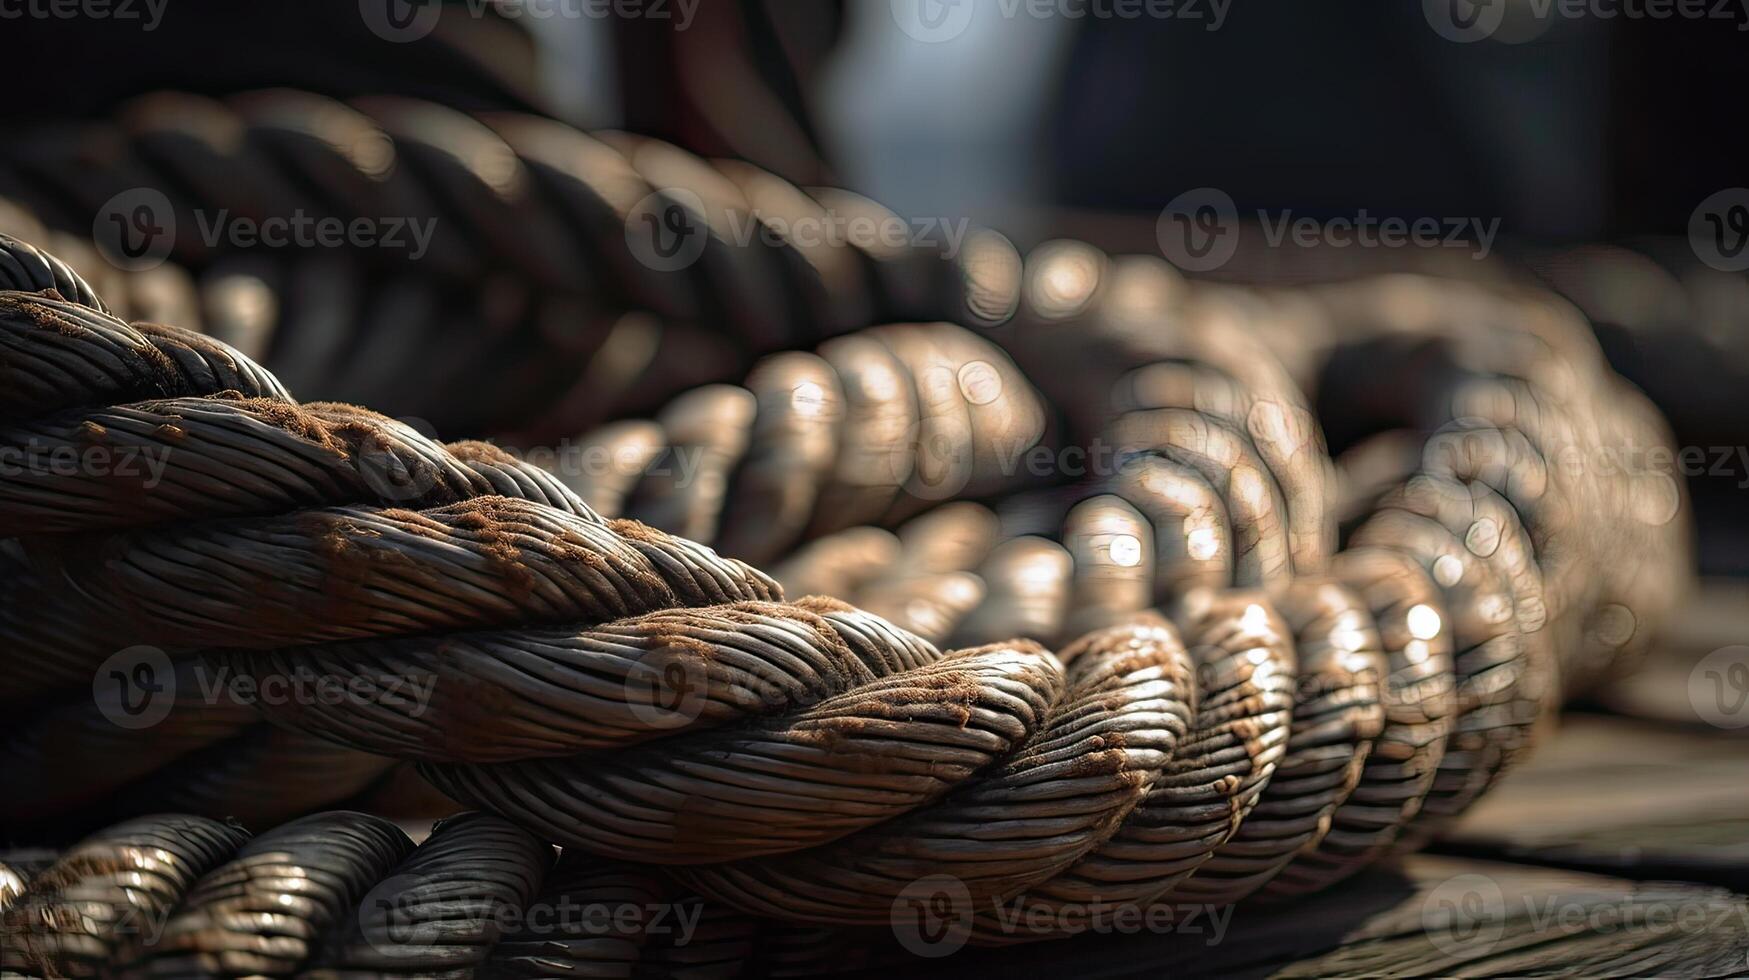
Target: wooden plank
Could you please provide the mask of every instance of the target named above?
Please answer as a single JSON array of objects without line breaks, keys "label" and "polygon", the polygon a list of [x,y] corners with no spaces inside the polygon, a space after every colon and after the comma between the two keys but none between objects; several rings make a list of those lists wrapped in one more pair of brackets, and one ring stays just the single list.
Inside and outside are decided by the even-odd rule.
[{"label": "wooden plank", "polygon": [[1703,580],[1680,611],[1671,617],[1638,669],[1592,693],[1591,701],[1614,712],[1635,717],[1714,730],[1735,731],[1742,739],[1749,739],[1749,584],[1738,580],[1712,579]]},{"label": "wooden plank", "polygon": [[909,959],[905,971],[921,976],[996,977],[1071,974],[1078,977],[1343,977],[1560,975],[1592,978],[1638,976],[1737,976],[1749,972],[1749,899],[1717,888],[1682,884],[1651,884],[1570,872],[1459,858],[1414,855],[1398,868],[1371,870],[1341,886],[1288,907],[1241,907],[1220,930],[1213,915],[1181,916],[1183,929],[1120,935],[1084,935],[1068,940],[991,949],[962,949],[944,957]]},{"label": "wooden plank", "polygon": [[1559,735],[1538,749],[1526,765],[1506,775],[1438,848],[1444,852],[1551,865],[1639,879],[1675,879],[1713,884],[1749,893],[1749,733],[1677,728],[1609,716],[1569,714]]}]

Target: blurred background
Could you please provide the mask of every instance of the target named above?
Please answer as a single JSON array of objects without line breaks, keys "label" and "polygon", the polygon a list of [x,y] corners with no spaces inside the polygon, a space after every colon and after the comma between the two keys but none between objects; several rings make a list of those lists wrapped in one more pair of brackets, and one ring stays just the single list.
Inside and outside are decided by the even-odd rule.
[{"label": "blurred background", "polygon": [[[1123,366],[1207,355],[1215,377],[1304,400],[1327,440],[1349,504],[1415,470],[1368,470],[1379,436],[1432,427],[1457,410],[1417,403],[1462,369],[1515,378],[1501,329],[1561,347],[1545,289],[1581,312],[1613,370],[1643,391],[1669,425],[1682,494],[1692,503],[1698,586],[1640,582],[1658,600],[1684,593],[1645,671],[1585,694],[1574,732],[1504,785],[1446,850],[1651,879],[1667,877],[1749,890],[1740,737],[1749,720],[1749,0],[0,0],[0,33],[10,97],[0,103],[0,231],[45,246],[89,278],[117,314],[179,324],[220,337],[271,368],[302,401],[339,400],[375,408],[441,440],[487,439],[536,460],[535,451],[624,448],[637,465],[575,489],[602,513],[626,513],[770,568],[830,583],[843,571],[807,547],[849,533],[903,571],[914,552],[964,552],[897,587],[834,592],[919,630],[970,626],[1009,635],[1052,588],[1065,608],[1068,572],[1029,593],[1031,569],[1073,565],[1054,540],[1047,555],[990,545],[1053,535],[1076,492],[1068,476],[1041,488],[981,472],[957,496],[890,494],[863,513],[827,493],[781,537],[760,498],[780,499],[786,468],[799,472],[811,446],[760,453],[761,413],[776,405],[769,429],[808,415],[792,401],[829,361],[983,365],[959,390],[1009,428],[967,434],[982,450],[1024,429],[1021,447],[1071,445],[1099,430],[1078,409],[1141,396],[1085,337],[1151,356]],[[343,803],[417,820],[455,808],[397,763],[260,722],[252,711],[124,740],[78,684],[22,708],[0,728],[9,835],[55,840],[120,815],[170,808],[270,820]],[[687,493],[639,468],[675,448],[702,448],[716,486]],[[967,329],[932,333],[905,327],[875,333],[891,354],[822,342],[905,321],[949,321]],[[1636,537],[1601,532],[1630,567],[1579,571],[1620,588],[1635,577]],[[1724,664],[1736,689],[1709,714],[1696,663]],[[332,242],[268,224],[289,215],[338,220]],[[1601,471],[1595,483],[1625,514],[1640,502]],[[1511,302],[1475,299],[1443,284],[1493,285]],[[762,360],[775,352],[821,349],[822,363]],[[1618,788],[1656,785],[1629,807]],[[1157,346],[1133,337],[1137,309]]]},{"label": "blurred background", "polygon": [[[1390,268],[1473,278],[1530,272],[1587,312],[1615,368],[1654,397],[1685,446],[1737,447],[1749,425],[1741,398],[1749,341],[1742,264],[1704,260],[1689,239],[1717,232],[1726,250],[1749,234],[1749,137],[1736,106],[1749,78],[1742,5],[1551,4],[1520,0],[1343,3],[1086,0],[556,0],[433,2],[328,0],[242,5],[215,0],[132,0],[104,16],[12,16],[0,36],[18,95],[0,107],[8,135],[0,193],[51,226],[83,234],[107,202],[67,187],[114,149],[67,133],[76,122],[124,117],[156,90],[217,97],[291,88],[339,100],[400,94],[472,114],[506,111],[658,137],[701,157],[742,159],[797,186],[835,185],[882,203],[938,248],[971,227],[997,228],[1023,252],[1050,238],[1077,237],[1109,252],[1159,253],[1162,209],[1208,196],[1238,217],[1239,245],[1224,262],[1192,273],[1255,282],[1325,279]],[[199,304],[221,333],[248,334],[272,362],[274,326],[369,298],[302,297],[296,249],[255,250],[243,258],[179,249],[174,257],[207,282]],[[396,384],[294,365],[287,380],[308,397],[349,397],[428,421],[447,438],[515,433],[564,398],[559,382],[518,377],[514,411],[439,405]],[[1749,572],[1749,544],[1734,517],[1749,461],[1691,474],[1705,572]],[[542,314],[507,287],[490,293],[475,321],[543,320],[581,358],[601,346],[600,314],[654,304],[589,286],[589,303]],[[1284,237],[1282,220],[1366,218],[1438,221],[1435,247],[1348,247]],[[613,408],[649,411],[686,382],[737,377],[761,343],[717,344],[695,341],[724,367],[627,393]],[[146,146],[137,183],[186,189],[201,176],[168,172]],[[732,316],[693,311],[701,333],[721,335]],[[421,277],[462,279],[479,271],[424,262]],[[605,414],[604,401],[558,423],[576,430]],[[944,301],[873,313],[933,315]],[[403,298],[441,311],[448,300]]]}]

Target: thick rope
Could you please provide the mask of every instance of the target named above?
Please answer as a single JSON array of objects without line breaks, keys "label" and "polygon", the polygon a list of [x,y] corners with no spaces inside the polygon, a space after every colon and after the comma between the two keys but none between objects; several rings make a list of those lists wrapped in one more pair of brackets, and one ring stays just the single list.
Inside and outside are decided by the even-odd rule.
[{"label": "thick rope", "polygon": [[[654,405],[691,385],[734,378],[753,354],[813,345],[822,339],[887,320],[938,319],[989,325],[1012,314],[1020,259],[995,232],[959,228],[935,241],[914,241],[905,222],[869,200],[837,189],[801,189],[743,162],[702,160],[659,140],[619,133],[587,134],[548,119],[507,113],[477,117],[416,99],[380,97],[342,103],[314,93],[275,89],[218,100],[175,92],[143,96],[106,121],[60,127],[0,147],[0,195],[33,212],[49,227],[80,235],[107,231],[116,199],[136,208],[150,191],[155,225],[176,232],[154,244],[202,277],[201,297],[172,304],[182,310],[204,305],[210,331],[269,365],[295,388],[380,403],[448,427],[531,426],[558,433]],[[237,245],[227,229],[296,218],[347,228],[364,221],[383,242],[310,258],[309,250]],[[430,396],[464,377],[475,397],[460,404]],[[386,361],[404,364],[414,351],[419,386],[381,368]],[[135,276],[117,275],[115,290],[127,297]],[[158,292],[185,277],[156,276]],[[172,303],[153,301],[137,305],[160,312]]]},{"label": "thick rope", "polygon": [[[198,403],[274,446],[288,440],[321,459],[333,482],[275,477],[226,491],[223,511],[134,508],[121,526],[73,535],[27,534],[14,542],[19,587],[4,624],[41,684],[86,672],[118,645],[148,641],[180,654],[212,648],[244,675],[416,673],[438,679],[427,709],[393,697],[340,709],[313,703],[267,707],[276,720],[370,751],[413,758],[440,788],[576,850],[669,865],[678,881],[742,910],[803,923],[882,924],[912,884],[934,874],[955,878],[986,942],[1019,939],[984,912],[992,902],[1150,904],[1184,893],[1231,902],[1267,885],[1289,893],[1317,888],[1437,829],[1522,753],[1556,697],[1562,625],[1591,616],[1595,595],[1550,587],[1537,544],[1582,540],[1553,518],[1534,533],[1523,522],[1583,506],[1525,486],[1530,457],[1440,456],[1375,507],[1347,550],[1330,557],[1330,487],[1316,431],[1297,425],[1286,387],[1235,398],[1228,380],[1192,369],[1173,385],[1137,385],[1110,429],[1124,450],[1118,474],[1092,484],[1064,521],[1066,549],[1115,580],[1079,625],[1097,630],[1053,653],[1024,639],[941,653],[930,642],[831,599],[782,603],[779,587],[749,566],[635,522],[605,519],[530,467],[431,444],[394,457],[408,473],[442,472],[399,506],[358,493],[372,483],[334,416],[269,397],[207,397]],[[35,415],[22,397],[4,410],[15,424],[73,432],[90,412],[159,411],[124,399],[186,395],[175,385],[199,372],[147,372],[156,340],[87,308],[9,293],[23,314],[2,317],[14,348],[62,368]],[[466,496],[483,472],[486,486],[537,487],[540,497]],[[343,422],[375,430],[366,412],[345,409]],[[259,450],[276,467],[298,454]],[[234,357],[225,376],[255,377]]]},{"label": "thick rope", "polygon": [[[706,448],[698,434],[677,447],[685,458],[648,466],[658,449],[606,438],[586,441],[614,466],[577,475],[555,470],[594,498],[633,454],[646,474],[617,491],[615,510],[634,500],[637,515],[658,523],[729,505],[729,525],[764,526],[772,543],[801,532],[797,518],[895,509],[902,514],[954,492],[984,492],[1013,484],[1016,472],[1002,465],[1036,444],[1045,423],[1036,396],[1000,351],[956,328],[937,325],[886,328],[827,343],[820,356],[779,354],[755,371],[746,389],[704,388],[690,396],[708,410],[672,412],[696,433],[728,432],[753,447],[744,465],[739,453]],[[256,498],[232,500],[233,513],[350,499],[395,502],[466,499],[505,484],[505,474],[489,472],[490,485],[406,427],[344,406],[245,405],[183,399],[70,415],[59,428],[16,431],[10,441],[40,461],[89,448],[92,431],[116,458],[162,460],[164,468],[150,495],[111,477],[41,466],[27,478],[0,485],[0,499],[16,517],[5,533],[121,526],[198,517],[215,478],[236,480],[231,463],[252,468],[281,453],[285,461],[247,478]],[[345,800],[375,784],[389,764],[380,756],[351,753],[281,728],[244,728],[255,712],[241,706],[226,715],[202,706],[205,678],[185,663],[177,674],[175,720],[201,711],[199,722],[131,734],[114,726],[103,704],[84,697],[35,717],[5,740],[15,765],[0,784],[14,788],[16,819],[37,821],[83,809],[129,785],[187,803],[191,810],[273,820]],[[862,439],[823,448],[829,470],[781,478],[790,458],[823,452],[809,441],[849,439],[858,432]],[[38,691],[72,684],[89,666],[76,662],[43,679]],[[487,447],[464,444],[448,448],[474,465],[493,457]],[[306,793],[297,793],[275,772],[310,772]],[[547,486],[502,491],[557,501],[563,492]],[[203,794],[175,790],[183,780],[199,780]],[[99,769],[66,765],[80,758],[105,760]],[[757,426],[730,409],[743,406],[758,412]],[[323,781],[312,764],[319,757],[332,778]],[[515,479],[544,479],[542,471],[528,469]],[[919,473],[932,459],[941,461],[934,475]],[[620,426],[641,435],[655,424]],[[863,500],[861,512],[845,510],[853,499]],[[852,423],[841,426],[848,396]],[[19,679],[19,698],[34,690]],[[219,773],[239,782],[228,790]],[[281,792],[262,791],[280,779]]]},{"label": "thick rope", "polygon": [[146,816],[96,832],[0,899],[0,968],[10,977],[291,976],[319,980],[376,977],[702,976],[738,971],[758,952],[772,972],[795,973],[828,960],[803,948],[789,950],[801,936],[704,903],[644,869],[572,855],[555,862],[554,849],[501,818],[473,812],[445,819],[418,847],[394,824],[363,813],[338,811],[312,815],[253,836],[237,824],[193,816]]}]

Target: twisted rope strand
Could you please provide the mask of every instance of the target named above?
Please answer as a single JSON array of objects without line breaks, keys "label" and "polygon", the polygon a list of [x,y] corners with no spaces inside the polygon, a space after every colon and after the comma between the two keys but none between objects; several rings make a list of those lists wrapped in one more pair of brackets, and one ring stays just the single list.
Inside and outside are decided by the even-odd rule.
[{"label": "twisted rope strand", "polygon": [[[843,191],[798,188],[742,162],[701,160],[661,141],[617,133],[584,134],[552,120],[507,113],[474,117],[433,103],[385,96],[343,103],[312,93],[273,89],[216,100],[177,92],[144,95],[108,121],[61,127],[9,145],[0,157],[0,193],[65,232],[109,234],[109,211],[144,199],[160,237],[150,242],[205,278],[201,299],[155,300],[156,309],[207,306],[210,329],[281,371],[297,389],[397,405],[397,410],[471,428],[534,423],[544,433],[599,422],[627,402],[639,409],[688,386],[731,377],[752,355],[806,345],[884,320],[947,318],[986,325],[1012,314],[1019,263],[1012,244],[986,229],[934,245],[890,240],[901,219],[871,201]],[[372,243],[350,242],[346,261],[232,239],[231,228],[295,221],[372,229]],[[501,413],[493,402],[441,401],[380,371],[384,352],[420,351],[423,378],[472,378],[470,389],[525,409]],[[160,294],[180,276],[117,273],[112,290],[134,314],[133,285],[151,275]]]},{"label": "twisted rope strand", "polygon": [[[89,668],[116,645],[143,637],[183,654],[212,648],[249,676],[367,673],[378,664],[438,678],[437,697],[419,716],[395,697],[334,709],[267,706],[279,720],[372,751],[414,758],[439,787],[579,851],[665,864],[674,880],[740,910],[808,924],[881,924],[918,880],[950,875],[983,942],[1020,940],[990,904],[1145,906],[1182,895],[1229,902],[1264,888],[1277,895],[1318,888],[1437,830],[1521,754],[1556,697],[1582,622],[1610,595],[1571,574],[1608,550],[1585,520],[1644,502],[1564,493],[1536,464],[1560,444],[1518,442],[1487,422],[1473,423],[1370,512],[1343,552],[1333,551],[1333,471],[1296,390],[1251,344],[1192,329],[1189,356],[1136,332],[1169,284],[1143,268],[1113,295],[1102,356],[1124,395],[1112,407],[1076,407],[1070,417],[1096,420],[1123,451],[1118,469],[1037,504],[1029,520],[1061,531],[987,547],[976,531],[937,550],[985,557],[986,587],[1040,640],[1000,640],[942,654],[931,642],[834,600],[783,601],[778,585],[746,564],[633,521],[605,519],[566,490],[561,505],[488,494],[397,508],[369,498],[328,502],[270,489],[221,518],[138,511],[139,525],[70,534],[26,534],[7,545],[32,606],[9,606],[5,629],[40,660]],[[719,489],[733,471],[756,496],[794,459],[816,481],[829,471],[823,435],[803,409],[772,413],[745,469],[716,464]],[[63,411],[141,409],[124,399],[165,396],[163,374],[86,371],[43,393],[48,410],[11,409],[26,424]],[[920,421],[980,433],[975,407],[988,377],[911,368]],[[85,307],[71,349],[133,364],[153,342]],[[203,406],[307,440],[303,415],[259,411],[259,396],[202,398]],[[440,493],[486,487],[467,479],[469,451],[431,444],[396,460],[462,476]],[[769,374],[826,402],[832,375],[804,356],[773,361]],[[788,541],[807,531],[818,485],[767,512]],[[41,350],[59,321],[6,321],[23,351]],[[882,337],[902,363],[907,343],[940,358],[926,333]],[[236,963],[283,973],[293,962],[252,950]],[[1238,316],[1217,296],[1197,314],[1222,327]],[[1535,433],[1567,433],[1551,397]],[[1642,520],[1631,539],[1668,537],[1668,521]],[[714,430],[700,422],[700,437],[760,424],[755,412]],[[1068,597],[1087,637],[1066,643]],[[1537,360],[1558,392],[1585,388]],[[353,443],[331,438],[324,458],[354,458]],[[954,445],[999,444],[1002,426]],[[671,512],[710,513],[719,493]],[[1586,422],[1600,434],[1638,421]],[[915,464],[950,471],[964,456]],[[552,491],[511,461],[503,470]],[[317,902],[318,919],[350,899]]]}]

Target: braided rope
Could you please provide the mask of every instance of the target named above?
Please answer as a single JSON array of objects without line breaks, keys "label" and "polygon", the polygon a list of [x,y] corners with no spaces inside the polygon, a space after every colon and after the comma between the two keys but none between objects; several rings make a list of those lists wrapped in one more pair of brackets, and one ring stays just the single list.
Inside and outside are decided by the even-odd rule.
[{"label": "braided rope", "polygon": [[[952,243],[895,242],[890,232],[901,220],[871,201],[838,189],[803,190],[735,160],[706,162],[661,141],[617,133],[586,134],[547,119],[507,113],[475,117],[432,103],[386,96],[343,103],[312,93],[276,89],[217,100],[177,92],[149,94],[122,108],[112,121],[64,126],[9,143],[0,154],[0,194],[73,235],[113,235],[108,212],[149,192],[155,225],[175,232],[156,246],[208,280],[201,301],[154,302],[154,312],[205,305],[210,331],[271,366],[296,389],[395,406],[395,411],[474,431],[539,422],[541,432],[564,431],[654,404],[694,384],[733,378],[753,353],[789,349],[882,321],[943,318],[987,325],[1012,314],[1018,256],[1002,236],[979,229]],[[340,258],[303,249],[243,248],[207,228],[298,217],[321,221],[415,224],[429,236],[422,250],[352,247]],[[416,351],[420,388],[379,369],[384,360],[400,362]],[[452,377],[467,377],[477,403],[431,398]],[[116,275],[116,294],[136,276]],[[668,239],[689,249],[670,257]]]},{"label": "braided rope", "polygon": [[[92,530],[355,499],[394,503],[454,500],[491,492],[513,477],[491,470],[489,486],[448,454],[466,455],[475,469],[492,455],[486,447],[464,444],[443,449],[396,423],[344,406],[222,402],[184,398],[66,415],[58,424],[14,430],[7,441],[40,461],[90,446],[90,432],[100,432],[107,452],[161,459],[163,468],[150,495],[110,476],[34,465],[28,478],[6,482],[0,493],[15,523],[3,532]],[[852,450],[828,452],[841,463],[815,495],[823,509],[848,496],[913,508],[962,488],[989,489],[1005,478],[998,464],[1033,444],[1043,424],[1036,398],[999,350],[947,325],[892,327],[828,343],[820,357],[778,354],[749,379],[750,393],[720,386],[694,393],[709,409],[694,416],[705,426],[735,418],[722,405],[757,405],[762,425],[749,434],[757,455],[776,465],[769,478],[720,474],[671,471],[638,496],[676,515],[687,512],[684,500],[760,503],[746,488],[777,479],[792,442],[831,430],[848,389],[854,418],[882,418],[883,431],[860,450],[860,464],[849,466]],[[14,788],[18,819],[39,820],[80,810],[130,784],[196,811],[274,820],[346,799],[378,782],[389,760],[352,752],[276,727],[244,728],[255,712],[239,704],[220,714],[202,701],[211,681],[183,662],[175,680],[177,726],[131,734],[114,726],[112,705],[83,698],[34,718],[5,741],[17,764],[0,784]],[[57,666],[44,660],[12,683],[18,700],[66,687],[89,675],[92,663],[75,655]],[[248,476],[253,499],[237,498],[208,511],[201,502],[225,466],[286,454],[285,463]],[[988,373],[1001,398],[976,405],[958,393],[969,366]],[[917,452],[953,463],[930,483],[917,476]],[[572,506],[555,487],[501,491]],[[780,521],[741,509],[730,517],[766,526],[780,540]],[[807,483],[797,474],[786,499],[805,507]],[[302,793],[277,774],[287,770],[311,775]],[[619,442],[601,439],[612,460],[624,459]],[[101,769],[67,764],[80,759],[104,759]],[[62,648],[60,637],[44,637],[38,649]],[[19,606],[54,601],[20,594]],[[541,470],[527,470],[514,479],[545,479]],[[813,379],[814,387],[797,393],[798,378]],[[109,640],[93,639],[87,649],[104,650]],[[713,487],[732,492],[703,497]]]},{"label": "braided rope", "polygon": [[253,836],[237,824],[184,815],[143,817],[92,834],[12,891],[0,894],[0,967],[9,977],[294,976],[316,980],[371,977],[684,976],[742,967],[760,943],[769,965],[784,973],[783,934],[692,897],[642,869],[570,855],[555,863],[553,849],[503,819],[475,812],[445,819],[417,848],[394,824],[362,813],[339,811],[312,815]]},{"label": "braided rope", "polygon": [[[1063,536],[1090,574],[1110,573],[1076,610],[1093,633],[1053,655],[1031,640],[1002,641],[943,654],[927,641],[832,599],[782,603],[777,585],[751,567],[644,525],[602,518],[554,482],[511,460],[431,444],[396,458],[406,472],[451,472],[399,507],[341,501],[371,484],[331,415],[271,397],[207,397],[196,405],[326,450],[326,481],[270,479],[236,494],[226,517],[141,506],[126,529],[17,538],[20,589],[4,625],[45,675],[142,639],[179,651],[214,647],[238,673],[260,678],[306,669],[324,676],[415,671],[438,679],[429,711],[395,698],[335,711],[317,703],[267,707],[278,720],[365,749],[416,759],[438,787],[573,848],[663,864],[685,885],[744,910],[802,923],[879,924],[917,880],[949,874],[975,909],[981,939],[1017,939],[983,910],[998,901],[1146,905],[1180,893],[1231,902],[1268,885],[1277,893],[1311,890],[1438,829],[1523,751],[1556,696],[1558,625],[1591,612],[1566,575],[1544,576],[1538,544],[1564,542],[1575,501],[1524,484],[1531,458],[1463,455],[1419,474],[1380,504],[1343,553],[1329,557],[1329,467],[1287,388],[1240,392],[1215,373],[1173,370],[1174,384],[1131,386],[1138,400],[1113,426],[1126,465],[1070,509]],[[64,433],[77,412],[145,410],[110,400],[184,395],[185,379],[220,374],[207,348],[203,373],[146,372],[155,343],[194,352],[185,336],[150,337],[58,300],[7,295],[29,315],[0,317],[21,355],[62,367],[59,383],[35,390]],[[537,494],[467,497],[503,485]],[[233,357],[225,377],[257,377]],[[0,418],[29,412],[20,398]]]}]

